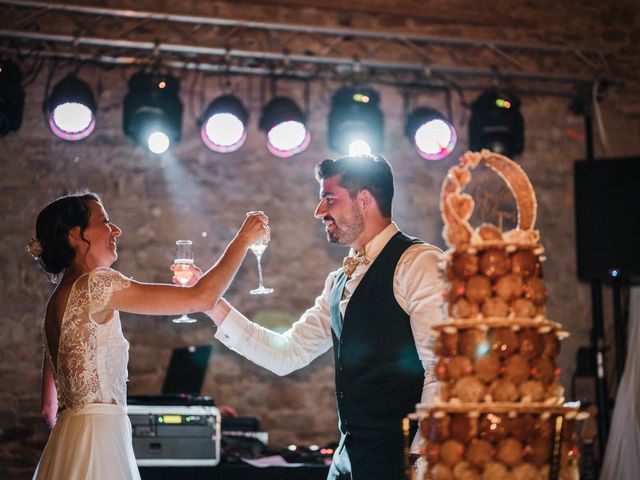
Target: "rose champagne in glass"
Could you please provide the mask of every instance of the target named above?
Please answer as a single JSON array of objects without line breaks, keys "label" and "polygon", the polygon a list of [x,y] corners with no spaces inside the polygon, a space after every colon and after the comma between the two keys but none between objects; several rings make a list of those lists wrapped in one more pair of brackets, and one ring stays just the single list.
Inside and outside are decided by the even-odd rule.
[{"label": "rose champagne in glass", "polygon": [[[175,247],[175,258],[173,263],[174,267],[174,275],[178,281],[182,286],[186,286],[192,278],[191,266],[194,262],[194,258],[191,240],[177,240]],[[193,323],[197,321],[197,319],[190,317],[186,314],[184,314],[179,317],[172,319],[172,323]]]}]

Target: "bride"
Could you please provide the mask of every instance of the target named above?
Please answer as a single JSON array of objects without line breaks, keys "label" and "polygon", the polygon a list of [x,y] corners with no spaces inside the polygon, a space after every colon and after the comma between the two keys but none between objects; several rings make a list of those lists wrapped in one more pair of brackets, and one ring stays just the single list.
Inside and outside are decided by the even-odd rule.
[{"label": "bride", "polygon": [[169,315],[209,310],[227,289],[251,244],[263,235],[269,235],[268,218],[261,214],[249,215],[219,260],[189,289],[167,284],[148,284],[135,281],[110,268],[117,258],[117,240],[123,231],[110,221],[99,196],[93,193],[81,193],[61,197],[46,206],[37,217],[36,238],[29,243],[29,251],[57,285],[47,304],[43,331],[45,350],[43,365],[42,412],[49,425],[53,428],[34,475],[34,479],[86,479],[103,480],[140,478],[132,449],[131,428],[126,412],[126,387],[129,344],[122,334],[119,311],[155,315]]}]

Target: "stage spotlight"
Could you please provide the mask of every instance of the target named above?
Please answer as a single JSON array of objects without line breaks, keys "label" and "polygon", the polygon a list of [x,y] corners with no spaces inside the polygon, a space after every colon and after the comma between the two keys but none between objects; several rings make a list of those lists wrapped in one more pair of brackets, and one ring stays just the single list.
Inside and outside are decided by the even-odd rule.
[{"label": "stage spotlight", "polygon": [[208,148],[215,152],[226,153],[236,151],[244,144],[247,137],[247,129],[248,113],[238,98],[232,95],[223,95],[212,101],[198,121],[202,140]]},{"label": "stage spotlight", "polygon": [[384,122],[383,115],[378,105],[379,101],[379,94],[373,89],[366,87],[359,88],[353,87],[344,87],[334,92],[329,119],[329,143],[331,148],[341,153],[348,153],[352,155],[382,151]]},{"label": "stage spotlight", "polygon": [[353,140],[349,145],[348,151],[348,155],[353,156],[370,155],[372,151],[370,145],[366,141],[362,140]]},{"label": "stage spotlight", "polygon": [[138,144],[147,147],[152,153],[161,154],[170,148],[171,144],[180,140],[183,107],[179,97],[179,80],[172,76],[167,74],[139,72],[133,75],[128,82],[129,90],[124,100],[123,117],[123,126],[125,134],[133,138]]},{"label": "stage spotlight", "polygon": [[471,107],[471,116],[469,124],[469,146],[471,150],[478,151],[484,148],[510,157],[522,153],[524,146],[524,121],[520,111],[520,99],[512,93],[490,90],[481,94],[473,103]]},{"label": "stage spotlight", "polygon": [[11,131],[17,131],[21,126],[24,108],[25,95],[21,84],[22,78],[21,72],[17,64],[7,59],[0,59],[0,136],[5,136]]},{"label": "stage spotlight", "polygon": [[455,147],[457,139],[457,134],[455,129],[452,124],[448,121],[437,111],[433,109],[425,107],[421,107],[416,109],[408,116],[406,125],[405,132],[410,141],[414,144],[419,155],[428,160],[440,160],[448,156]]},{"label": "stage spotlight", "polygon": [[291,98],[285,97],[275,97],[264,107],[260,123],[260,129],[266,133],[267,137],[267,149],[274,155],[281,158],[287,158],[303,151],[309,146],[311,138],[308,128],[306,127],[304,115],[298,106]]},{"label": "stage spotlight", "polygon": [[156,130],[149,134],[147,141],[147,146],[149,150],[153,153],[157,154],[161,154],[168,150],[171,144],[169,136],[164,132],[160,130]]},{"label": "stage spotlight", "polygon": [[49,97],[44,103],[43,108],[51,130],[56,136],[68,141],[74,141],[81,140],[89,136],[95,128],[96,122],[95,115],[97,107],[93,93],[89,85],[73,74],[69,74],[55,85]]}]

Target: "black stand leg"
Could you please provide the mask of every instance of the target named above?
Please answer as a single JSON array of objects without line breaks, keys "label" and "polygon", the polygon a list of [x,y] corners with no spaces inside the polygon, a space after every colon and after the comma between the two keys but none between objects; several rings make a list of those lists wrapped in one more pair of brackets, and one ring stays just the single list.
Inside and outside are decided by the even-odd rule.
[{"label": "black stand leg", "polygon": [[608,419],[608,391],[605,373],[604,348],[605,344],[601,280],[592,280],[591,284],[593,325],[591,333],[592,351],[595,354],[593,359],[596,375],[595,379],[596,395],[598,410],[598,447],[600,455],[599,459],[603,459],[607,441],[609,424]]},{"label": "black stand leg", "polygon": [[626,358],[626,327],[622,310],[622,289],[621,285],[622,281],[620,278],[621,272],[615,269],[611,271],[613,302],[614,320],[615,338],[616,360],[616,370],[618,383],[622,379]]}]

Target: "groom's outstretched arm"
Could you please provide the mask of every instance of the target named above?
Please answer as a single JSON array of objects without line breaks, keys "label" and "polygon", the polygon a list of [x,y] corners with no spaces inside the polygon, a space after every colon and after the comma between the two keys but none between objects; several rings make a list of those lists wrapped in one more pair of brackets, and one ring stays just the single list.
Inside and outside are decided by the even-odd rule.
[{"label": "groom's outstretched arm", "polygon": [[313,306],[303,313],[301,317],[284,333],[274,332],[251,321],[223,299],[211,310],[206,312],[218,327],[215,337],[228,347],[257,364],[279,375],[285,375],[305,366],[332,347],[331,322],[328,301],[328,294],[333,283],[334,273],[328,276],[323,292],[316,300]]}]

